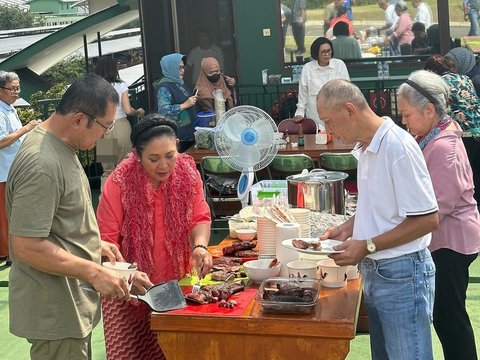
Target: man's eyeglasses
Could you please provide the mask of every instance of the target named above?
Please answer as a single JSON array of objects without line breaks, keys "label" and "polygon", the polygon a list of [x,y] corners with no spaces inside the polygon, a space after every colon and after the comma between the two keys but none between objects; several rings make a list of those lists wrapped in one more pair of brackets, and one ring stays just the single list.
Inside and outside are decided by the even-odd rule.
[{"label": "man's eyeglasses", "polygon": [[105,134],[107,134],[111,132],[114,128],[115,127],[115,123],[114,122],[109,126],[108,127],[97,120],[97,119],[90,115],[84,112],[82,113],[87,116],[90,119],[100,126],[105,130]]},{"label": "man's eyeglasses", "polygon": [[323,55],[329,55],[333,52],[332,51],[331,49],[328,49],[324,50],[320,50],[320,54]]},{"label": "man's eyeglasses", "polygon": [[2,88],[9,91],[11,93],[19,93],[21,92],[21,88],[19,87],[13,88],[9,88],[1,86],[1,88]]}]

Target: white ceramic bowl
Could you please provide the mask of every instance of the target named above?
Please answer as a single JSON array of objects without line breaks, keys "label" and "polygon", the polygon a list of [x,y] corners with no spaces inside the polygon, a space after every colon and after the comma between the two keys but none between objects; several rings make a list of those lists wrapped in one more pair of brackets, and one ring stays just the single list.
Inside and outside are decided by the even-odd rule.
[{"label": "white ceramic bowl", "polygon": [[340,266],[336,265],[333,259],[326,259],[318,262],[319,268],[319,275],[318,277],[322,286],[336,288],[345,286],[347,283],[347,278],[348,266]]},{"label": "white ceramic bowl", "polygon": [[359,272],[358,265],[356,265],[350,266],[352,265],[348,266],[347,276],[347,280],[353,280],[358,278],[359,276]]},{"label": "white ceramic bowl", "polygon": [[279,261],[273,268],[268,268],[269,264],[271,263],[273,259],[260,259],[256,260],[246,261],[243,265],[248,276],[252,281],[256,283],[260,283],[266,279],[276,277],[279,273],[281,268],[281,264]]},{"label": "white ceramic bowl", "polygon": [[112,263],[108,262],[103,262],[102,264],[103,266],[112,270],[119,274],[119,275],[124,277],[128,285],[130,291],[133,283],[133,278],[134,274],[137,269],[137,267],[130,269],[131,263],[123,262],[119,262],[117,261],[114,266]]},{"label": "white ceramic bowl", "polygon": [[250,229],[237,229],[236,232],[239,239],[243,241],[250,241],[254,239],[256,235],[256,230]]},{"label": "white ceramic bowl", "polygon": [[317,268],[317,263],[313,261],[304,261],[301,260],[297,261],[292,261],[287,264],[288,271],[289,277],[293,277],[302,278],[306,277],[314,279],[316,278]]}]

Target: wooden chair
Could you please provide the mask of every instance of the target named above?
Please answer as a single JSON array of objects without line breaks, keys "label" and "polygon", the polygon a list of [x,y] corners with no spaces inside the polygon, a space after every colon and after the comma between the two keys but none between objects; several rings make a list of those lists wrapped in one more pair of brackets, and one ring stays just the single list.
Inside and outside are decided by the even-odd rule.
[{"label": "wooden chair", "polygon": [[210,207],[212,219],[222,216],[233,215],[241,209],[241,204],[236,192],[236,185],[240,176],[240,172],[231,167],[219,156],[204,156],[199,163],[201,177],[204,185],[204,190],[206,199]]},{"label": "wooden chair", "polygon": [[313,159],[309,156],[304,154],[293,154],[283,155],[277,154],[267,168],[270,179],[279,180],[285,180],[287,176],[301,173],[303,169],[312,170],[315,166]]},{"label": "wooden chair", "polygon": [[281,121],[278,125],[278,131],[284,133],[288,131],[289,134],[294,134],[294,135],[298,134],[299,124],[302,124],[304,134],[317,134],[317,124],[314,119],[307,118],[303,118],[300,122],[296,122],[292,119],[285,119]]}]

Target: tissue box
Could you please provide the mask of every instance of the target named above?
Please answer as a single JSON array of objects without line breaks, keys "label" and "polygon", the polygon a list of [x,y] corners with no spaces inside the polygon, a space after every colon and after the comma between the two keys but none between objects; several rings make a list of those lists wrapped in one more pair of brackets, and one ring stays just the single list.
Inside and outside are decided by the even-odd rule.
[{"label": "tissue box", "polygon": [[333,134],[331,133],[327,133],[326,131],[322,131],[316,134],[315,143],[318,144],[326,144],[333,140]]}]

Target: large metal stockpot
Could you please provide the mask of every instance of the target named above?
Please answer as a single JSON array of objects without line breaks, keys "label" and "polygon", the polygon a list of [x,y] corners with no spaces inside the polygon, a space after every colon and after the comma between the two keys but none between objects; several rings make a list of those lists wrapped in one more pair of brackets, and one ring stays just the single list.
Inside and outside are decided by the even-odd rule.
[{"label": "large metal stockpot", "polygon": [[348,175],[344,172],[330,171],[326,171],[322,169],[315,169],[310,172],[305,174],[292,175],[287,177],[288,189],[288,194],[289,204],[294,207],[305,208],[318,211],[326,211],[335,214],[345,214],[345,194],[343,184]]}]

